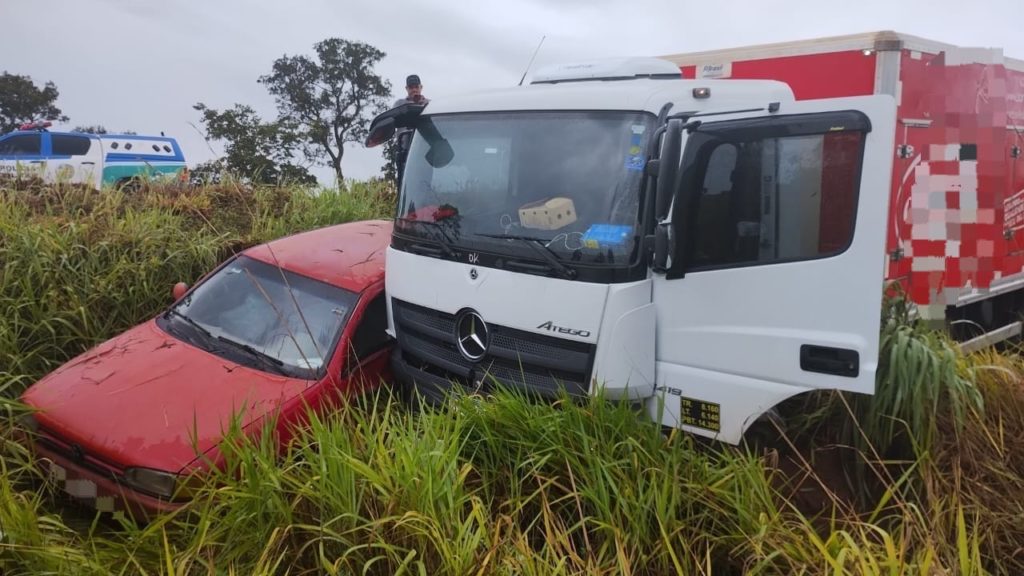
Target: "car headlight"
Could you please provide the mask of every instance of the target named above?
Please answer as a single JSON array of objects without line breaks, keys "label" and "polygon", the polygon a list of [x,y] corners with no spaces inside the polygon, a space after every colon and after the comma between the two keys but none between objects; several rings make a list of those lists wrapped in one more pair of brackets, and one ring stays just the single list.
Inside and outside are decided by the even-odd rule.
[{"label": "car headlight", "polygon": [[38,432],[39,424],[37,420],[33,414],[29,413],[21,415],[17,419],[17,424],[25,431],[31,432],[33,433]]},{"label": "car headlight", "polygon": [[140,491],[155,495],[166,500],[182,500],[191,498],[206,485],[204,476],[196,472],[188,475],[180,475],[158,470],[146,468],[127,468],[123,477],[126,484]]},{"label": "car headlight", "polygon": [[153,469],[143,468],[129,468],[125,470],[124,479],[127,484],[134,488],[169,500],[174,496],[177,479],[177,475],[167,472]]}]

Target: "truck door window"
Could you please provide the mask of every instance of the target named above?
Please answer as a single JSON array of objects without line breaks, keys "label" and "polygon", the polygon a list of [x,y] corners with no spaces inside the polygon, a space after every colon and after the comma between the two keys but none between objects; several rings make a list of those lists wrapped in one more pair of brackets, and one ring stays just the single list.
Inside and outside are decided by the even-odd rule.
[{"label": "truck door window", "polygon": [[0,142],[0,156],[29,156],[40,155],[41,151],[41,138],[39,134],[24,134],[12,136]]},{"label": "truck door window", "polygon": [[51,137],[52,147],[52,151],[54,155],[63,156],[78,156],[87,154],[91,145],[91,139],[87,137],[68,135],[53,134]]},{"label": "truck door window", "polygon": [[816,258],[841,252],[849,245],[853,234],[864,132],[852,131],[818,134],[757,137],[748,131],[743,138],[733,138],[726,134],[696,133],[691,139],[687,153],[692,159],[688,176],[684,176],[684,194],[690,208],[684,220],[688,235],[685,245],[687,269],[720,268]]}]

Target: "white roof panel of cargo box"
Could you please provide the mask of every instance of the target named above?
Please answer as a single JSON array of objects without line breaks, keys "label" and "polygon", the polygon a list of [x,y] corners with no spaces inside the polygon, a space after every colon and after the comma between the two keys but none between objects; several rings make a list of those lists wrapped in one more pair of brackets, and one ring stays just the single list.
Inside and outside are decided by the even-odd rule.
[{"label": "white roof panel of cargo box", "polygon": [[[793,93],[789,86],[781,82],[766,80],[712,80],[644,79],[569,81],[551,84],[534,84],[433,99],[425,109],[423,114],[437,114],[463,112],[523,111],[528,110],[603,110],[646,111],[657,114],[665,102],[673,102],[673,112],[715,109],[739,105],[745,106],[794,101]],[[711,94],[706,98],[694,98],[694,88],[708,88]]]}]

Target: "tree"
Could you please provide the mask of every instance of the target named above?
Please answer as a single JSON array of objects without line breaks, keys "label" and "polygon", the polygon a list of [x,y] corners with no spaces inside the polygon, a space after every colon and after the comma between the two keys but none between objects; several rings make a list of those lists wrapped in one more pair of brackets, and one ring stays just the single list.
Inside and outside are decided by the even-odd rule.
[{"label": "tree", "polygon": [[325,164],[332,167],[339,183],[343,181],[342,161],[345,144],[363,141],[368,123],[376,113],[384,109],[386,99],[390,94],[391,86],[373,71],[375,65],[384,57],[385,53],[367,44],[335,38],[330,38],[315,44],[316,58],[285,55],[275,61],[270,74],[262,76],[258,79],[276,99],[280,119],[296,130],[295,134],[308,160],[315,162],[324,162],[324,154],[328,158]]},{"label": "tree", "polygon": [[312,184],[316,183],[315,177],[304,167],[292,163],[298,146],[295,127],[279,122],[266,122],[249,106],[237,104],[231,109],[219,111],[198,103],[193,107],[202,113],[202,121],[205,126],[208,137],[226,142],[224,158],[219,162],[207,163],[202,166],[203,172],[219,173],[222,169],[257,183],[276,184],[285,181]]},{"label": "tree", "polygon": [[47,82],[43,88],[38,88],[29,76],[9,74],[5,71],[0,76],[0,133],[5,133],[18,128],[21,124],[41,119],[66,123],[68,119],[54,103],[60,94],[54,82]]}]

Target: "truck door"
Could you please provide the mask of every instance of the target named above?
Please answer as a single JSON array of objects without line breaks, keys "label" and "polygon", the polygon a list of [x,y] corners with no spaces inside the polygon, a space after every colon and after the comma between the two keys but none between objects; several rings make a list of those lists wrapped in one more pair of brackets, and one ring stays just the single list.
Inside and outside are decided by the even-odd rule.
[{"label": "truck door", "polygon": [[704,117],[683,139],[682,163],[665,223],[670,229],[667,270],[654,276],[653,293],[657,316],[657,395],[651,399],[650,413],[664,423],[735,444],[753,420],[782,400],[813,389],[834,389],[871,394],[875,384],[885,260],[886,228],[895,134],[895,101],[887,95],[784,103],[778,111]]},{"label": "truck door", "polygon": [[9,135],[0,140],[0,173],[6,177],[29,178],[33,176],[42,177],[45,166],[44,158],[42,154],[42,134],[37,132],[30,133],[18,133]]},{"label": "truck door", "polygon": [[87,135],[50,133],[51,154],[47,169],[48,175],[53,181],[69,183],[86,183],[98,188],[101,152],[98,139]]}]

